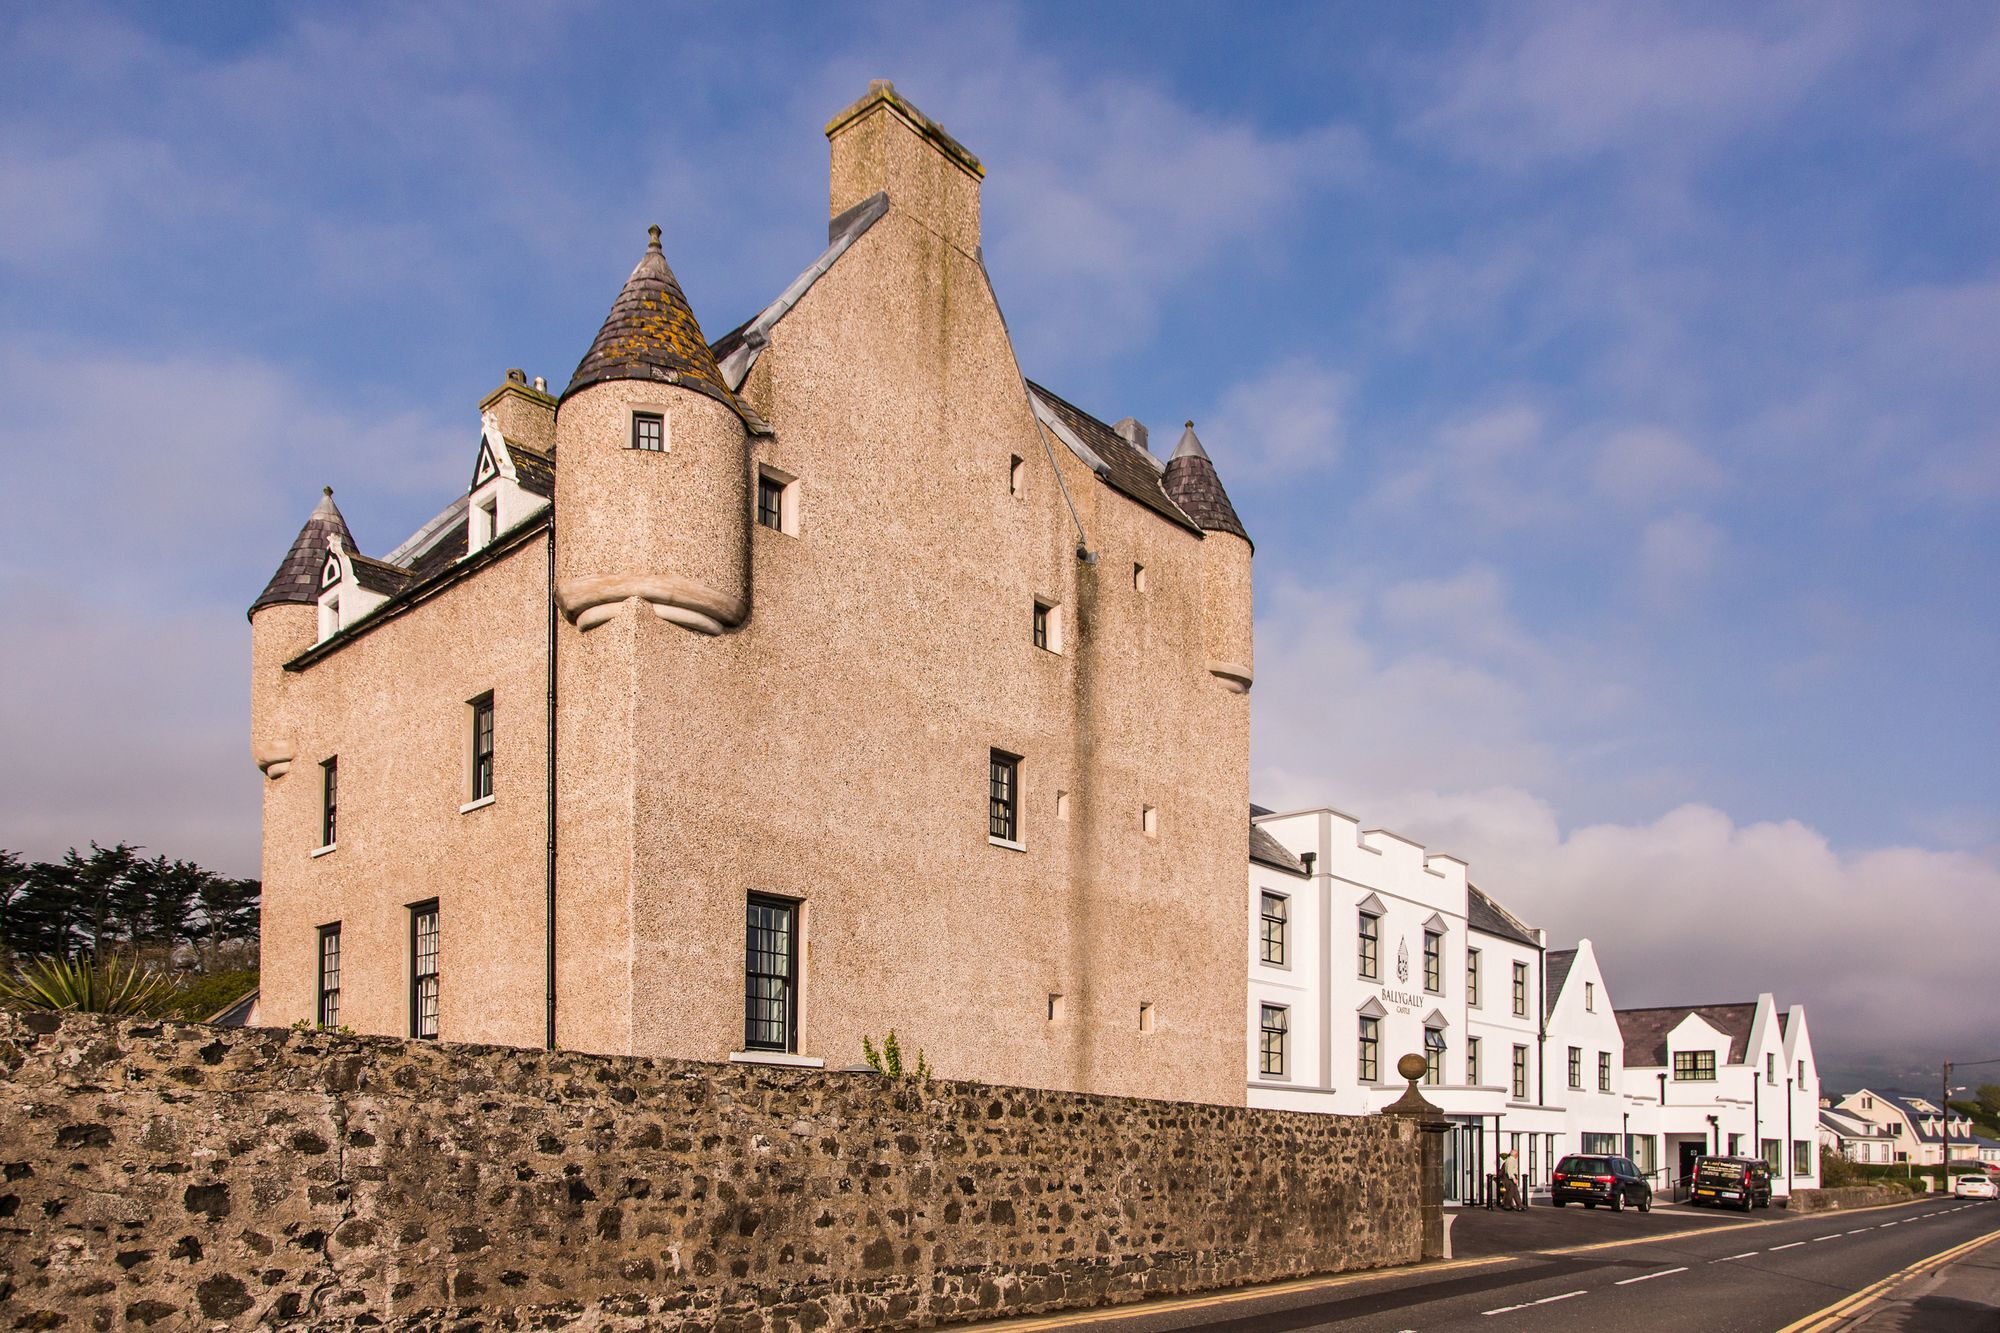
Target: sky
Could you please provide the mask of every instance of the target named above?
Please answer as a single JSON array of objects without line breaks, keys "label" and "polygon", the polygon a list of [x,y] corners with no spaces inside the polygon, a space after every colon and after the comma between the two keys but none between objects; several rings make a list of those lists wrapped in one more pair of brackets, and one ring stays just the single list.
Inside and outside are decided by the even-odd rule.
[{"label": "sky", "polygon": [[2000,707],[2000,11],[1987,4],[763,5],[0,6],[0,844],[34,856],[121,838],[234,873],[257,873],[259,779],[247,755],[248,607],[326,484],[367,552],[384,554],[465,485],[482,397],[512,365],[564,384],[654,223],[711,338],[756,312],[817,255],[826,234],[826,120],[884,77],[985,161],[983,247],[1025,371],[1108,421],[1132,414],[1166,439],[1193,417],[1258,547],[1252,796],[1276,808],[1328,804],[1471,861],[1475,880],[1561,944],[1592,938],[1616,1003],[1803,1001],[1829,1078],[1934,1080],[1936,1060],[2000,1057]]}]

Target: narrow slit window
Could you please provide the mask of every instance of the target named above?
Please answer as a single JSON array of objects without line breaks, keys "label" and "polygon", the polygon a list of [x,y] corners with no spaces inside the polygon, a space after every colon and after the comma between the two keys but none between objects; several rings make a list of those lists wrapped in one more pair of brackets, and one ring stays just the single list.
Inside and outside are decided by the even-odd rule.
[{"label": "narrow slit window", "polygon": [[338,757],[330,757],[322,762],[322,830],[321,847],[335,846],[338,830]]},{"label": "narrow slit window", "polygon": [[1050,619],[1050,606],[1038,601],[1033,604],[1032,619],[1032,640],[1035,647],[1046,650],[1051,650]]},{"label": "narrow slit window", "polygon": [[1154,1005],[1150,1002],[1141,1002],[1139,1009],[1139,1029],[1142,1034],[1150,1034],[1155,1030]]},{"label": "narrow slit window", "polygon": [[410,907],[411,937],[411,982],[410,1005],[412,1038],[435,1040],[438,1035],[440,959],[439,907],[435,899]]},{"label": "narrow slit window", "polygon": [[1047,998],[1046,1019],[1052,1023],[1060,1021],[1063,1015],[1063,996],[1059,993],[1048,993]]},{"label": "narrow slit window", "polygon": [[1158,814],[1157,807],[1150,805],[1142,805],[1141,824],[1142,832],[1148,837],[1157,836],[1158,828]]},{"label": "narrow slit window", "polygon": [[757,523],[770,530],[784,531],[784,483],[766,474],[759,474],[757,489]]},{"label": "narrow slit window", "polygon": [[489,693],[471,701],[472,717],[471,783],[469,796],[475,801],[494,796],[494,766],[495,744],[494,697]]},{"label": "narrow slit window", "polygon": [[1133,586],[1136,591],[1142,593],[1147,591],[1148,583],[1146,567],[1138,562],[1133,564]]},{"label": "narrow slit window", "polygon": [[1010,494],[1016,499],[1024,497],[1025,483],[1025,465],[1021,456],[1015,455],[1010,458],[1008,474]]},{"label": "narrow slit window", "polygon": [[316,1018],[320,1028],[336,1028],[340,1022],[341,960],[341,925],[337,922],[319,927],[318,933],[318,974]]}]

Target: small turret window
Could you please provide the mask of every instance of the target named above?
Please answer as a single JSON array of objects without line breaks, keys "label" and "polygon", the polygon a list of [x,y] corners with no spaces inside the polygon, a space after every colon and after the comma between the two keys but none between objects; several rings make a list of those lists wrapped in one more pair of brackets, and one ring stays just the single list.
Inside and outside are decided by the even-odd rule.
[{"label": "small turret window", "polygon": [[634,411],[632,415],[632,448],[660,452],[665,450],[665,423],[663,414]]},{"label": "small turret window", "polygon": [[797,537],[799,529],[799,483],[795,477],[771,467],[759,466],[756,478],[755,519],[758,526]]}]

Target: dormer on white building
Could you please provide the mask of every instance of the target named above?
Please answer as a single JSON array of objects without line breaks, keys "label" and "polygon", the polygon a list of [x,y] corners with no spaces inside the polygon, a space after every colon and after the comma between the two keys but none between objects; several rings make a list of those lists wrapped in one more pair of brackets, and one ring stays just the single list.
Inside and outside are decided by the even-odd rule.
[{"label": "dormer on white building", "polygon": [[473,556],[514,528],[548,507],[553,493],[553,463],[549,456],[504,436],[497,415],[490,411],[482,414],[480,439],[466,506],[466,555]]},{"label": "dormer on white building", "polygon": [[409,583],[409,570],[351,551],[339,533],[329,536],[319,575],[318,616],[318,639],[322,642],[359,621],[401,591]]}]

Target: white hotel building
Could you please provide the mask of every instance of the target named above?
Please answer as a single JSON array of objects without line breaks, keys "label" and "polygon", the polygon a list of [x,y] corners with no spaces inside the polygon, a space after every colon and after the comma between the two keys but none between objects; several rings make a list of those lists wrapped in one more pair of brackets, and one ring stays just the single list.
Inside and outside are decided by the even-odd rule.
[{"label": "white hotel building", "polygon": [[1472,1200],[1504,1150],[1513,1149],[1530,1185],[1545,1186],[1556,1161],[1570,1152],[1620,1153],[1651,1173],[1662,1192],[1704,1151],[1763,1156],[1774,1164],[1776,1193],[1818,1186],[1818,1080],[1802,1006],[1781,1014],[1769,993],[1750,1003],[1617,1011],[1589,940],[1552,952],[1545,931],[1524,924],[1469,882],[1466,863],[1331,809],[1271,812],[1252,808],[1249,872],[1248,1103],[1253,1106],[1355,1114],[1378,1110],[1402,1093],[1394,1066],[1402,1054],[1421,1050],[1432,1059],[1425,1095],[1455,1122],[1447,1143],[1448,1198]]}]

